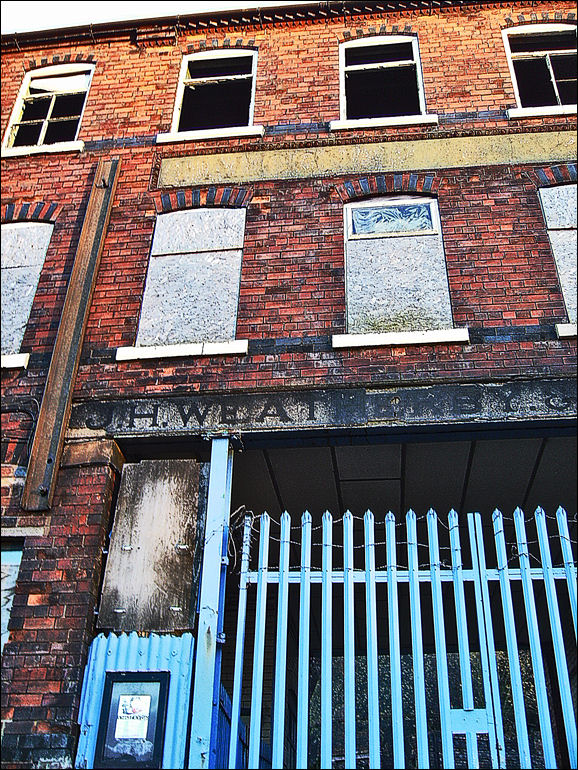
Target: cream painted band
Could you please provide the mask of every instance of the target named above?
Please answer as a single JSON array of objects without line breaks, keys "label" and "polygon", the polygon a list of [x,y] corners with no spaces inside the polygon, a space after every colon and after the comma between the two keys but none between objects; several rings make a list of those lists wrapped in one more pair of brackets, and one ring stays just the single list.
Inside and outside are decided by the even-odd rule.
[{"label": "cream painted band", "polygon": [[576,135],[574,131],[545,132],[404,141],[399,141],[305,148],[271,150],[166,158],[162,160],[159,178],[159,187],[177,187],[214,184],[236,184],[264,180],[317,178],[338,175],[413,171],[520,163],[549,163],[575,160],[576,156]]}]

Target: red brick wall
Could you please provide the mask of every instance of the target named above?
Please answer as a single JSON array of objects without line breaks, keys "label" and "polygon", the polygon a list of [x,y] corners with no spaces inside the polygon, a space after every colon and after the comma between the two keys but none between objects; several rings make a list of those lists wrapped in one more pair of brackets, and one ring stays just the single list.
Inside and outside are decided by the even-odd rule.
[{"label": "red brick wall", "polygon": [[10,622],[11,637],[4,649],[2,663],[2,719],[7,721],[2,742],[14,760],[20,755],[11,751],[28,751],[27,756],[21,755],[24,767],[43,756],[62,761],[72,755],[82,680],[88,647],[94,636],[94,609],[97,605],[103,559],[102,549],[105,545],[116,475],[111,466],[64,467],[60,472],[53,508],[49,515],[43,517],[44,537],[26,537]]}]

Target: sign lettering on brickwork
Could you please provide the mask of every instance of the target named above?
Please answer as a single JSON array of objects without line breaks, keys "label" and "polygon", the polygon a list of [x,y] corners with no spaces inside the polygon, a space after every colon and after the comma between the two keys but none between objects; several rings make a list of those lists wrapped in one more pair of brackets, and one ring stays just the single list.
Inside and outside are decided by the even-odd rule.
[{"label": "sign lettering on brickwork", "polygon": [[504,384],[474,384],[392,388],[371,390],[362,388],[302,391],[277,393],[143,398],[77,404],[73,410],[70,426],[74,429],[104,430],[114,436],[199,433],[215,431],[232,432],[240,430],[265,431],[298,428],[402,426],[481,421],[498,421],[573,417],[576,413],[576,392],[571,379],[535,382],[515,382]]}]

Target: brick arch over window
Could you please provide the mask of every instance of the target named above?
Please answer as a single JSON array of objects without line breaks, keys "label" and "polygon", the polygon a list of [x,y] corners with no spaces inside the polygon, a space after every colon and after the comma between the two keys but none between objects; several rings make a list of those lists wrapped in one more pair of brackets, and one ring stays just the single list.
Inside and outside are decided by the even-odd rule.
[{"label": "brick arch over window", "polygon": [[26,72],[43,67],[64,64],[95,64],[95,58],[93,54],[86,55],[84,54],[66,54],[59,56],[52,56],[51,58],[31,59],[24,62],[23,67]]},{"label": "brick arch over window", "polygon": [[528,15],[521,14],[517,15],[515,19],[509,16],[505,19],[502,29],[506,29],[519,26],[525,24],[537,23],[542,24],[550,22],[576,22],[576,13],[572,12],[565,13],[561,11],[555,12],[541,12],[539,16],[533,12]]},{"label": "brick arch over window", "polygon": [[547,166],[536,169],[531,173],[531,177],[537,188],[577,182],[577,167],[576,163],[566,163]]},{"label": "brick arch over window", "polygon": [[255,38],[251,38],[245,41],[241,38],[237,38],[233,41],[229,37],[222,40],[217,39],[205,40],[201,40],[188,45],[187,48],[187,54],[196,53],[213,50],[234,48],[238,48],[252,50],[258,50],[256,44]]},{"label": "brick arch over window", "polygon": [[205,188],[172,190],[168,192],[158,191],[152,194],[157,214],[162,214],[191,208],[210,207],[235,208],[245,207],[249,204],[253,194],[251,189],[235,186],[212,186]]},{"label": "brick arch over window", "polygon": [[2,224],[18,222],[39,222],[54,223],[63,211],[63,205],[48,201],[32,201],[28,202],[14,201],[2,204],[0,220]]},{"label": "brick arch over window", "polygon": [[359,28],[345,30],[339,37],[339,42],[345,42],[356,39],[378,36],[397,35],[417,35],[412,30],[410,25],[406,24],[402,27],[399,25],[393,25],[389,30],[384,24],[379,28],[372,26],[365,29]]},{"label": "brick arch over window", "polygon": [[431,195],[435,194],[440,186],[443,178],[429,174],[420,174],[408,172],[396,174],[377,174],[348,180],[334,187],[341,200],[347,202],[378,195],[391,194],[417,194],[421,193]]}]

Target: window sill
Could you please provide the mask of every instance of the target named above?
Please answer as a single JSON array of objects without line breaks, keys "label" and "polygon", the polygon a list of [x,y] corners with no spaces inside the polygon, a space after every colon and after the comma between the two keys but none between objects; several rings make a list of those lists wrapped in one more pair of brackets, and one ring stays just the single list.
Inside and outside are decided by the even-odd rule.
[{"label": "window sill", "polygon": [[30,355],[29,353],[21,353],[17,354],[2,354],[0,366],[1,369],[18,369],[16,368],[26,369],[28,366]]},{"label": "window sill", "polygon": [[392,346],[399,346],[429,344],[460,343],[469,344],[469,333],[467,328],[445,329],[421,331],[354,334],[332,335],[332,345],[333,349],[346,348]]},{"label": "window sill", "polygon": [[230,127],[214,129],[206,129],[193,131],[161,133],[157,135],[156,142],[160,143],[183,142],[234,137],[245,136],[263,136],[265,130],[264,126],[253,126]]},{"label": "window sill", "polygon": [[403,116],[399,116],[383,118],[344,120],[340,120],[330,121],[329,126],[331,131],[371,128],[376,128],[392,126],[414,125],[427,124],[438,124],[439,120],[438,115],[432,114],[420,114],[422,115]]},{"label": "window sill", "polygon": [[556,332],[559,339],[576,338],[577,336],[578,327],[576,323],[567,323],[563,324],[556,324]]},{"label": "window sill", "polygon": [[227,342],[199,343],[187,343],[171,345],[132,347],[122,347],[116,349],[116,361],[122,361],[179,357],[207,356],[220,355],[245,355],[248,351],[248,340],[232,340]]},{"label": "window sill", "polygon": [[48,145],[34,146],[11,147],[2,149],[2,157],[11,157],[26,156],[34,154],[54,153],[65,152],[82,152],[84,148],[84,141],[75,141],[73,142],[61,142]]},{"label": "window sill", "polygon": [[508,119],[528,118],[546,116],[568,115],[577,114],[577,105],[564,105],[562,106],[528,107],[512,108],[507,110]]}]

